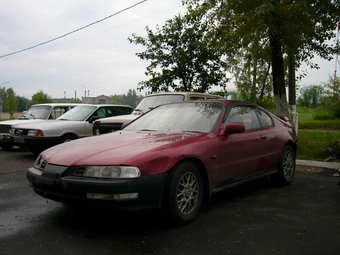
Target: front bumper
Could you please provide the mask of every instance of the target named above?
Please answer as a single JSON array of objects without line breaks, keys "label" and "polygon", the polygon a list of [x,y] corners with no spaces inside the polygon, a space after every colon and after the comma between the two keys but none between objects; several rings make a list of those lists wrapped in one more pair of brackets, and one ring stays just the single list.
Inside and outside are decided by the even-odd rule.
[{"label": "front bumper", "polygon": [[56,145],[59,143],[60,137],[36,137],[24,136],[12,135],[12,142],[14,142],[14,144],[20,147],[30,148],[34,148],[41,151]]},{"label": "front bumper", "polygon": [[[162,174],[142,176],[140,178],[126,179],[106,179],[82,177],[72,175],[74,169],[65,167],[53,165],[47,165],[43,172],[32,167],[28,169],[26,176],[31,186],[38,195],[53,200],[66,203],[71,203],[85,205],[100,208],[106,208],[118,210],[134,210],[160,207],[162,198],[163,188],[167,174]],[[89,194],[106,194],[115,195],[138,194],[134,198],[114,200],[89,198]]]},{"label": "front bumper", "polygon": [[9,142],[13,143],[13,139],[10,134],[0,134],[0,142],[7,143],[5,142]]}]

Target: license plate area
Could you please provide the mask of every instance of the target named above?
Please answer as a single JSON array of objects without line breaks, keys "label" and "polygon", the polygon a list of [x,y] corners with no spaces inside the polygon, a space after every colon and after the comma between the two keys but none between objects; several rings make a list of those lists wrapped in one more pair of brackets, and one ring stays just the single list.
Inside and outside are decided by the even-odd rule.
[{"label": "license plate area", "polygon": [[14,137],[14,142],[19,143],[24,143],[25,142],[24,138],[16,137]]}]

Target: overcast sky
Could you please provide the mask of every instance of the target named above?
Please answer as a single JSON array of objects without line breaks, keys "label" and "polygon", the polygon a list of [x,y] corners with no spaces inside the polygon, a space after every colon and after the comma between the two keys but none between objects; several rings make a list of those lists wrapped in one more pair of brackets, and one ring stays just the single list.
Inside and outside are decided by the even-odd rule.
[{"label": "overcast sky", "polygon": [[[74,97],[75,93],[79,99],[84,95],[85,87],[90,96],[125,94],[131,89],[137,89],[137,83],[146,79],[144,72],[149,63],[138,58],[135,53],[145,50],[142,46],[129,43],[127,39],[134,33],[142,36],[146,35],[145,29],[146,25],[153,29],[158,25],[162,26],[166,20],[179,13],[184,13],[186,9],[182,5],[180,0],[148,0],[140,4],[141,0],[15,0],[0,0],[0,56],[10,54],[43,43],[81,28],[137,4],[136,6],[103,21],[59,39],[35,48],[16,54],[0,58],[0,83],[4,87],[13,88],[17,95],[31,99],[32,95],[41,89],[53,98]],[[330,62],[318,60],[321,70],[317,71],[308,69],[308,76],[302,80],[301,85],[319,84],[328,80],[329,76],[334,74],[335,60]],[[234,87],[231,82],[228,87]]]}]

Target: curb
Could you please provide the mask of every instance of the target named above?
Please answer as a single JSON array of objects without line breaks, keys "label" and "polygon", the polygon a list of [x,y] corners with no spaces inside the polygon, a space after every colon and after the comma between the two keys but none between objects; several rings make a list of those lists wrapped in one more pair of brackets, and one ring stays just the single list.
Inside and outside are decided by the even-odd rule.
[{"label": "curb", "polygon": [[296,165],[310,166],[321,167],[332,169],[340,169],[340,162],[326,162],[318,161],[300,160],[296,160]]}]

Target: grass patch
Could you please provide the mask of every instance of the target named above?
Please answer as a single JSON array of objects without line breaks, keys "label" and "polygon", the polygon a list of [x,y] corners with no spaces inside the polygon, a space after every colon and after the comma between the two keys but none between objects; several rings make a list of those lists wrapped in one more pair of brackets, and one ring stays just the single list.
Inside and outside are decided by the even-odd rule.
[{"label": "grass patch", "polygon": [[339,150],[333,146],[340,140],[340,120],[336,120],[329,118],[320,118],[320,116],[326,116],[326,113],[322,113],[323,109],[321,108],[298,108],[298,144],[297,159],[306,160],[312,160],[323,161],[327,160],[340,161]]},{"label": "grass patch", "polygon": [[[337,151],[333,149],[335,141],[340,141],[340,131],[328,131],[312,130],[300,129],[298,132],[298,144],[297,159],[305,160],[328,161],[332,159],[334,161],[339,161],[339,156]],[[330,147],[333,150],[329,150]]]}]

